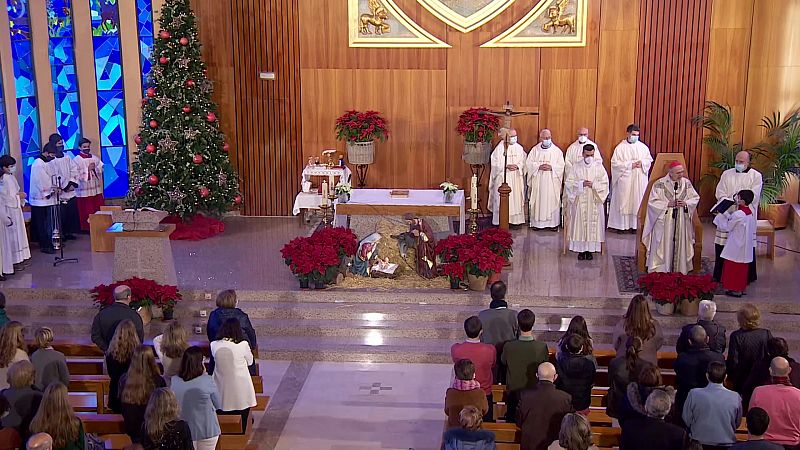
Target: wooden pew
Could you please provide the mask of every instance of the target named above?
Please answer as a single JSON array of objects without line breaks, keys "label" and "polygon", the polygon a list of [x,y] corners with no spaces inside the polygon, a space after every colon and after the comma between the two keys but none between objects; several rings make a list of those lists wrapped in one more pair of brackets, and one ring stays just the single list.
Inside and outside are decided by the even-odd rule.
[{"label": "wooden pew", "polygon": [[[103,358],[89,357],[68,357],[66,360],[67,366],[70,374],[81,375],[100,375],[104,374],[104,362]],[[163,374],[163,365],[160,361],[156,362]],[[260,374],[258,363],[255,366],[256,371],[255,376]],[[208,366],[206,363],[206,368],[208,371]]]},{"label": "wooden pew", "polygon": [[[54,341],[52,345],[54,349],[62,353],[68,357],[104,357],[103,352],[93,343],[87,339],[86,340]],[[208,341],[190,341],[188,345],[200,347],[206,357],[210,356],[210,345]],[[38,349],[32,341],[28,343],[29,354]],[[252,350],[255,358],[258,358],[258,348]],[[152,346],[152,340],[146,340],[145,344]]]},{"label": "wooden pew", "polygon": [[[496,444],[498,449],[518,450],[520,448],[521,434],[519,429],[515,424],[507,423],[483,423],[481,428],[493,432],[495,435]],[[592,426],[592,432],[594,443],[600,448],[611,448],[619,446],[621,432],[619,428],[601,427],[596,427]]]}]

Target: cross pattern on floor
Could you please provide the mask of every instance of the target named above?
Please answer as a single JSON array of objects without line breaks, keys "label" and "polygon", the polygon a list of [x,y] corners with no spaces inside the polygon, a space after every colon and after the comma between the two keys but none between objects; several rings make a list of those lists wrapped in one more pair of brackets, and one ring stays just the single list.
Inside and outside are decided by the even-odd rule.
[{"label": "cross pattern on floor", "polygon": [[369,391],[369,395],[379,395],[383,391],[391,391],[393,388],[390,386],[384,386],[379,381],[368,386],[360,386],[359,389],[361,391]]}]

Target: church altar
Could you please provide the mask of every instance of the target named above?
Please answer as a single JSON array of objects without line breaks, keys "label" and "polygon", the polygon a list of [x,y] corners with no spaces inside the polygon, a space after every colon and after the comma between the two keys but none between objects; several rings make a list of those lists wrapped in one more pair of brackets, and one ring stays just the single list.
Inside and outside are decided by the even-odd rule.
[{"label": "church altar", "polygon": [[334,184],[329,188],[333,189],[336,177],[343,182],[349,183],[352,175],[351,171],[347,166],[341,167],[337,166],[330,168],[324,165],[307,165],[302,172],[301,185],[302,190],[296,196],[292,211],[293,215],[297,215],[303,210],[314,210],[318,209],[322,202],[322,196],[316,189],[312,190],[312,176],[327,178],[329,181],[334,180]]},{"label": "church altar", "polygon": [[361,239],[365,234],[358,232],[362,228],[359,222],[368,221],[370,217],[400,219],[408,213],[427,220],[435,232],[454,231],[452,224],[453,218],[458,218],[459,224],[458,233],[465,233],[465,195],[463,190],[457,191],[453,197],[453,203],[445,203],[442,191],[438,189],[430,190],[409,190],[409,197],[392,197],[389,189],[353,189],[350,200],[346,203],[335,202],[334,226],[348,226],[354,230]]}]

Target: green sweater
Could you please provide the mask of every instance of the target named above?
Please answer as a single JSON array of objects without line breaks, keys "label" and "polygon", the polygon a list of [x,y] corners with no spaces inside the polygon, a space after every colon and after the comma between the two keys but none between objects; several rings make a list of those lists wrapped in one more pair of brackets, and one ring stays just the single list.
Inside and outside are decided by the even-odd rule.
[{"label": "green sweater", "polygon": [[537,382],[537,371],[539,364],[549,361],[549,356],[548,349],[546,344],[529,337],[521,336],[519,340],[507,342],[504,346],[501,358],[502,363],[506,365],[507,383],[508,389],[512,391],[534,386]]},{"label": "green sweater", "polygon": [[3,326],[11,320],[8,317],[4,308],[0,308],[0,326],[1,328]]}]

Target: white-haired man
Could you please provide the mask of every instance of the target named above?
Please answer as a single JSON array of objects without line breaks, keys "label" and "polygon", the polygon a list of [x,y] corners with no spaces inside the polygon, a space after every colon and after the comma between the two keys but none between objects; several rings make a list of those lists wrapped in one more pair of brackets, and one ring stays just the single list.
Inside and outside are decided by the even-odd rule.
[{"label": "white-haired man", "polygon": [[620,449],[676,450],[683,450],[686,442],[686,432],[679,426],[665,422],[664,418],[670,412],[672,405],[672,397],[665,390],[656,389],[646,398],[645,409],[647,416],[638,416],[627,419],[622,423],[622,431]]},{"label": "white-haired man", "polygon": [[696,325],[702,326],[705,330],[709,340],[708,344],[710,349],[721,354],[725,352],[727,343],[726,338],[726,328],[714,320],[717,311],[717,307],[716,303],[710,300],[701,300],[698,307],[698,315],[697,322],[693,324],[688,324],[683,327],[676,343],[676,352],[681,353],[689,350],[690,346],[689,339],[692,328]]}]

